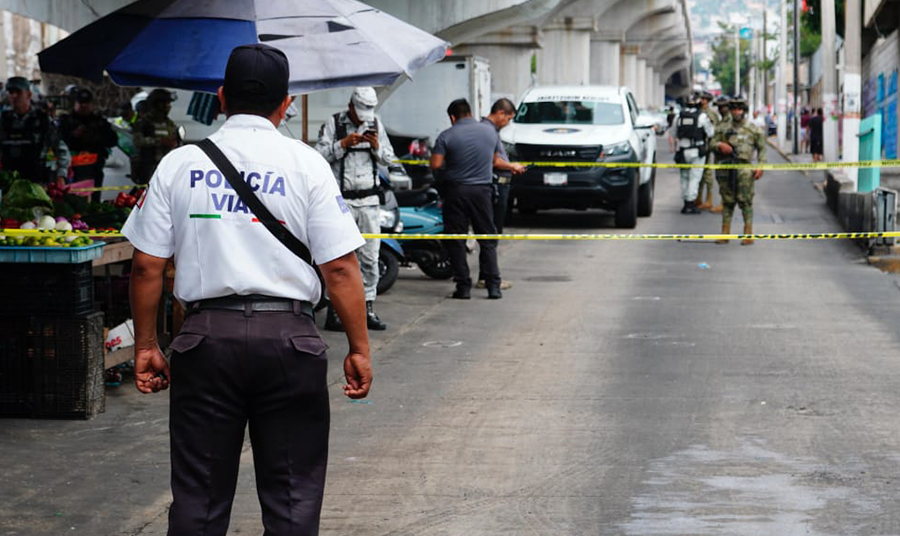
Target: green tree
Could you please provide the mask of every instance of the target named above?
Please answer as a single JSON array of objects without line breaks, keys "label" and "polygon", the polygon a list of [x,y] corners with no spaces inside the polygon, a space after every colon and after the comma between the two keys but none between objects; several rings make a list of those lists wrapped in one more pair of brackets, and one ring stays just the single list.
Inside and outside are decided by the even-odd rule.
[{"label": "green tree", "polygon": [[[720,22],[719,26],[722,31],[712,42],[712,56],[710,60],[710,71],[720,84],[724,94],[733,94],[735,85],[735,26],[730,25]],[[740,39],[740,46],[741,92],[745,94],[749,81],[748,75],[750,67],[750,44],[748,40]]]}]

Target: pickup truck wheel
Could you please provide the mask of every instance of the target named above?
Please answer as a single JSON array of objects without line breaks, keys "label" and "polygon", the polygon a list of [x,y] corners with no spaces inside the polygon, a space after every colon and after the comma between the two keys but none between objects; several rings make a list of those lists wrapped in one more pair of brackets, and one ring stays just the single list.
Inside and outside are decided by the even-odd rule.
[{"label": "pickup truck wheel", "polygon": [[[655,190],[655,182],[656,168],[653,168],[652,170],[650,179],[644,184],[639,187],[638,198],[638,217],[648,217],[652,215]],[[655,164],[655,156],[653,161]]]},{"label": "pickup truck wheel", "polygon": [[635,228],[637,223],[638,209],[638,184],[639,178],[636,172],[633,178],[631,191],[627,199],[620,203],[615,212],[615,223],[617,228]]}]

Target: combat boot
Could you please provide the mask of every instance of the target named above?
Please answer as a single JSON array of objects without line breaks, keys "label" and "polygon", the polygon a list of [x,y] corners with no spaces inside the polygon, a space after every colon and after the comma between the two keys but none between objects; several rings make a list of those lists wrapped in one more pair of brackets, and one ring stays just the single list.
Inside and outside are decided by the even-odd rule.
[{"label": "combat boot", "polygon": [[367,322],[367,326],[369,330],[380,331],[386,330],[387,327],[385,323],[380,320],[380,319],[374,311],[374,301],[367,301],[366,304]]},{"label": "combat boot", "polygon": [[697,208],[701,210],[712,209],[713,195],[711,190],[707,192],[706,200],[702,202],[700,200],[698,196],[698,203]]},{"label": "combat boot", "polygon": [[326,315],[326,320],[324,325],[324,329],[328,331],[342,332],[346,330],[345,329],[341,321],[333,307],[329,304]]},{"label": "combat boot", "polygon": [[[752,223],[745,222],[743,234],[746,235],[752,235],[753,233],[752,227]],[[750,245],[754,245],[754,240],[751,238],[744,238],[741,242],[742,246]]]},{"label": "combat boot", "polygon": [[[722,228],[722,233],[720,234],[726,235],[731,234],[731,227],[730,223],[726,224],[727,223],[723,223]],[[715,241],[718,244],[728,244],[730,240],[726,239],[719,239]]]}]

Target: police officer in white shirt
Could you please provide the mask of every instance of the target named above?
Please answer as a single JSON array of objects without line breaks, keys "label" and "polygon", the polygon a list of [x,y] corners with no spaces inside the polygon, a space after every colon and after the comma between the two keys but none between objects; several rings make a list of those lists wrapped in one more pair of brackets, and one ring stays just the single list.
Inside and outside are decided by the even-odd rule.
[{"label": "police officer in white shirt", "polygon": [[[172,387],[170,402],[171,463],[173,500],[169,515],[169,535],[226,535],[236,483],[245,427],[248,422],[265,534],[317,535],[325,477],[329,427],[329,399],[326,383],[326,347],[314,325],[311,303],[318,301],[322,290],[314,269],[281,243],[256,218],[201,149],[192,145],[173,150],[160,162],[147,191],[122,230],[134,246],[131,297],[135,331],[135,383],[140,392],[149,393]],[[364,242],[324,160],[315,150],[276,131],[291,103],[288,91],[288,61],[283,53],[264,44],[236,47],[229,58],[219,96],[229,119],[211,138],[270,212],[308,247],[327,284],[331,300],[346,329],[350,349],[343,364],[347,382],[343,390],[349,398],[365,398],[372,382],[363,287],[355,252]],[[171,373],[157,342],[155,321],[167,258],[173,257],[177,269],[173,294],[189,312],[182,330],[174,340]]]},{"label": "police officer in white shirt", "polygon": [[[378,102],[374,89],[370,87],[359,87],[354,90],[347,110],[333,115],[322,126],[316,148],[330,164],[341,191],[361,232],[375,234],[380,233],[379,210],[381,188],[377,165],[390,165],[396,158],[384,127],[375,115],[375,107]],[[368,328],[374,330],[385,330],[387,326],[379,319],[374,310],[379,275],[379,259],[380,240],[372,239],[357,251],[365,288]],[[339,331],[344,330],[333,310],[329,308],[324,329]]]}]

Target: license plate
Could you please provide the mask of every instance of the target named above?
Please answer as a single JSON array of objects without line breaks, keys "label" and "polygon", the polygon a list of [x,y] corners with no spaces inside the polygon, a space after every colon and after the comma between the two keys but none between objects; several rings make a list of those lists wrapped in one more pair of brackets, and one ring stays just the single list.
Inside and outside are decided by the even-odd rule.
[{"label": "license plate", "polygon": [[567,183],[568,177],[567,173],[544,173],[544,185],[557,186],[566,185]]}]

